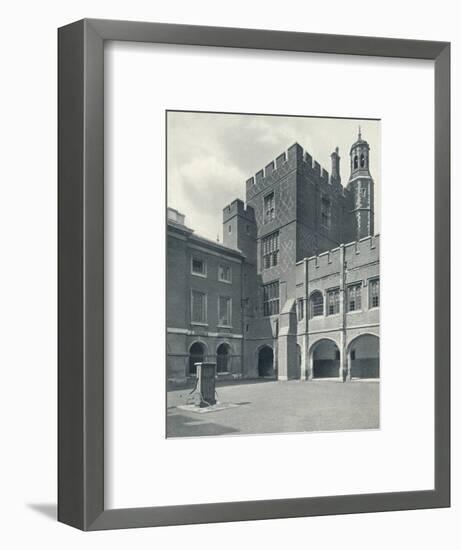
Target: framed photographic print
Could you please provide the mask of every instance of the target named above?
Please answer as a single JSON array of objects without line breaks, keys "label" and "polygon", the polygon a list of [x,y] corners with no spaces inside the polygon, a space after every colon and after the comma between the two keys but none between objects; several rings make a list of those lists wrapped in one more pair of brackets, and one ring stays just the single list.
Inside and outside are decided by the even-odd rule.
[{"label": "framed photographic print", "polygon": [[[369,429],[379,429],[379,274],[380,209],[379,205],[380,121],[296,116],[167,111],[167,292],[167,437]],[[204,397],[196,367],[204,362],[215,364],[211,375],[216,382],[209,395]],[[301,135],[328,163],[328,171],[298,143],[289,143]],[[265,166],[249,179],[243,176],[260,157]],[[270,163],[264,156],[289,142]],[[313,383],[270,384],[265,381],[312,381]],[[346,177],[341,173],[341,151],[346,157],[343,167]],[[203,200],[210,201],[206,213],[203,209]],[[343,385],[344,381],[364,382]]]},{"label": "framed photographic print", "polygon": [[449,238],[450,128],[450,47],[448,43],[378,38],[82,19],[59,30],[59,520],[84,530],[92,530],[441,507],[450,503]]}]

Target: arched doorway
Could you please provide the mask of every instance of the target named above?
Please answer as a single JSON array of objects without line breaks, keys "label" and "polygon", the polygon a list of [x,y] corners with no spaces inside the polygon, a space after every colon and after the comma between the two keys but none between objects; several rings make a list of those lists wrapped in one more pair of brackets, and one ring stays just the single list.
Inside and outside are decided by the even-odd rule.
[{"label": "arched doorway", "polygon": [[230,371],[230,347],[227,343],[223,343],[218,346],[217,351],[217,373],[226,373]]},{"label": "arched doorway", "polygon": [[379,378],[379,339],[376,335],[368,334],[363,334],[354,339],[349,346],[349,353],[348,355],[351,378]]},{"label": "arched doorway", "polygon": [[314,344],[311,355],[313,374],[313,378],[339,378],[340,362],[340,354],[338,346],[332,340],[324,339]]},{"label": "arched doorway", "polygon": [[275,376],[273,351],[270,346],[264,346],[259,350],[258,357],[258,373],[259,377],[271,377],[271,378]]},{"label": "arched doorway", "polygon": [[196,375],[197,371],[195,363],[203,362],[205,355],[205,347],[203,343],[199,342],[195,342],[190,348],[189,353],[189,375]]}]

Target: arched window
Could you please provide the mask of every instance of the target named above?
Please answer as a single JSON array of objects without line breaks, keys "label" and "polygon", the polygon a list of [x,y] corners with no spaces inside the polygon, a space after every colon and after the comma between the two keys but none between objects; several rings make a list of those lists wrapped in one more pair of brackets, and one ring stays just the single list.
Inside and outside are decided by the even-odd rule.
[{"label": "arched window", "polygon": [[310,318],[323,315],[323,294],[319,291],[315,291],[311,296],[309,302],[310,306],[309,310]]},{"label": "arched window", "polygon": [[365,166],[365,157],[363,153],[362,153],[360,157],[360,166],[363,167]]},{"label": "arched window", "polygon": [[206,353],[205,346],[200,342],[196,342],[190,347],[189,354],[189,375],[195,376],[197,372],[196,363],[200,363],[204,361],[205,353]]},{"label": "arched window", "polygon": [[354,169],[358,168],[358,158],[356,154],[354,157],[353,163]]}]

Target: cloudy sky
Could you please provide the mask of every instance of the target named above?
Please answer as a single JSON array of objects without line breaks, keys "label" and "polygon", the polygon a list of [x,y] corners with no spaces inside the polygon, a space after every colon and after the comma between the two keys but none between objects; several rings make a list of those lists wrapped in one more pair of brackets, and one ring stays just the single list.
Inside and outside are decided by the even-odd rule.
[{"label": "cloudy sky", "polygon": [[331,173],[331,153],[337,145],[341,159],[341,172],[342,184],[346,186],[349,175],[349,149],[357,137],[359,123],[362,129],[362,137],[370,144],[370,170],[375,182],[375,231],[379,233],[380,135],[380,122],[367,120],[227,114],[169,112],[167,120],[168,196],[168,206],[175,208],[186,215],[186,224],[199,234],[210,239],[222,238],[222,208],[236,198],[245,199],[245,181],[297,141],[312,157]]}]

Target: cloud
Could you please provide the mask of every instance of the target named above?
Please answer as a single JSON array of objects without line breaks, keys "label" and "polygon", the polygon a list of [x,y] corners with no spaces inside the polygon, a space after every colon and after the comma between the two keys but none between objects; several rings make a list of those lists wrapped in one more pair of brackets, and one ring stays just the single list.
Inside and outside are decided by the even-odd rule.
[{"label": "cloud", "polygon": [[[349,150],[357,135],[357,126],[361,123],[363,135],[371,145],[373,174],[379,198],[380,148],[380,130],[378,122],[344,119],[231,114],[188,112],[168,112],[167,152],[168,156],[168,204],[186,214],[186,223],[193,229],[207,238],[216,239],[217,233],[221,234],[222,208],[236,198],[245,199],[245,181],[270,162],[296,141],[330,172],[330,154],[336,146],[340,146],[342,180],[345,186],[349,175]],[[375,207],[376,224],[379,228],[379,210]]]},{"label": "cloud", "polygon": [[236,165],[228,163],[216,156],[206,155],[199,156],[177,167],[172,168],[171,179],[169,173],[168,192],[168,204],[186,214],[186,224],[201,234],[214,240],[221,230],[222,218],[222,209],[235,198],[242,195],[242,188],[241,183],[244,179],[245,175]]}]

